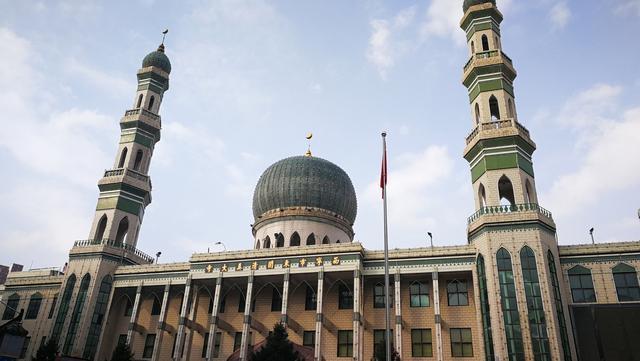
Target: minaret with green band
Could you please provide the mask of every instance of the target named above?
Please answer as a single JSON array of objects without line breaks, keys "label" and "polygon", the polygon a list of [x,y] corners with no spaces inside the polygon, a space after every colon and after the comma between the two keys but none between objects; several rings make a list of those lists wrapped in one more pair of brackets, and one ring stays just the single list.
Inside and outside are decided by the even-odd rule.
[{"label": "minaret with green band", "polygon": [[105,240],[136,247],[139,229],[143,219],[145,207],[151,202],[151,181],[148,174],[150,163],[155,145],[160,139],[161,119],[158,115],[164,93],[169,87],[169,74],[172,66],[164,52],[164,47],[162,43],[157,50],[147,55],[137,73],[138,85],[132,108],[126,111],[120,122],[121,133],[118,149],[112,169],[106,170],[103,177],[98,184],[100,191],[94,222],[90,232],[89,239],[95,242]]}]

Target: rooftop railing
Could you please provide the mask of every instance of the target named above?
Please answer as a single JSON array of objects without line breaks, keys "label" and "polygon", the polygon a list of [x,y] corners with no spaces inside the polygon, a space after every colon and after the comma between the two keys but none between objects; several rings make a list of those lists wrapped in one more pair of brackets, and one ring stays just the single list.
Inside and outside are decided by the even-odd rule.
[{"label": "rooftop railing", "polygon": [[133,254],[138,257],[142,259],[148,263],[154,263],[154,258],[141,251],[134,247],[130,245],[125,243],[119,242],[109,239],[104,239],[98,240],[90,239],[88,240],[80,240],[74,242],[74,247],[87,247],[101,245],[105,245],[113,248],[122,249]]},{"label": "rooftop railing", "polygon": [[149,176],[143,174],[134,170],[126,168],[115,168],[117,169],[105,170],[104,177],[111,177],[125,175],[145,182],[149,180]]},{"label": "rooftop railing", "polygon": [[503,52],[499,50],[488,50],[490,51],[486,51],[478,52],[471,56],[467,63],[466,63],[464,67],[464,69],[465,73],[472,64],[474,59],[486,59],[496,57],[500,55],[511,65],[512,65],[512,61],[510,57],[509,57]]},{"label": "rooftop railing", "polygon": [[476,212],[468,218],[468,224],[472,223],[481,217],[485,215],[492,215],[507,214],[521,212],[536,212],[552,220],[552,213],[544,208],[535,203],[525,203],[523,204],[506,205],[494,206],[486,206],[481,208]]},{"label": "rooftop railing", "polygon": [[125,111],[125,116],[129,116],[141,114],[149,117],[154,119],[155,120],[159,120],[160,116],[150,111],[143,108],[134,108],[136,109],[132,109]]},{"label": "rooftop railing", "polygon": [[530,137],[529,130],[523,126],[514,119],[502,119],[498,120],[494,120],[486,122],[480,122],[476,128],[467,136],[466,141],[467,144],[471,143],[471,142],[479,132],[483,131],[487,131],[497,129],[511,128],[515,128],[522,132],[528,137]]}]

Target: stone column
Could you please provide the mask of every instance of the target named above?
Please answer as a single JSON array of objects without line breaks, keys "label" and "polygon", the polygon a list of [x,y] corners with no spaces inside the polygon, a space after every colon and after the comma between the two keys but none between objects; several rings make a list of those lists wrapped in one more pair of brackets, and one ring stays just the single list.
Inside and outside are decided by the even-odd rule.
[{"label": "stone column", "polygon": [[285,327],[287,326],[288,322],[288,311],[287,313],[288,305],[288,295],[289,291],[290,273],[288,268],[285,273],[284,276],[282,295],[281,320],[281,321]]},{"label": "stone column", "polygon": [[245,306],[244,319],[242,333],[240,353],[240,361],[246,361],[247,359],[248,349],[249,333],[251,321],[251,313],[252,293],[254,278],[254,274],[252,270],[248,278],[247,290],[246,293]]},{"label": "stone column", "polygon": [[173,354],[172,359],[176,361],[180,360],[183,342],[185,322],[191,286],[192,279],[190,274],[186,280],[185,287],[180,314],[178,328],[176,336],[175,348]]},{"label": "stone column", "polygon": [[134,328],[137,320],[138,311],[140,303],[141,294],[142,288],[142,282],[137,286],[136,293],[133,307],[127,334],[127,344],[131,347],[132,345]]},{"label": "stone column", "polygon": [[316,316],[315,335],[315,339],[314,360],[318,361],[322,359],[321,348],[322,344],[321,339],[322,341],[323,315],[323,287],[324,271],[322,267],[318,274],[318,281],[316,295]]},{"label": "stone column", "polygon": [[401,296],[401,289],[400,270],[401,269],[397,268],[394,277],[394,294],[395,320],[395,349],[402,359],[402,323]]},{"label": "stone column", "polygon": [[360,269],[355,269],[353,275],[354,279],[353,286],[353,350],[354,354],[353,359],[356,360],[361,360],[361,355],[359,354],[360,346],[360,304],[360,293],[361,289],[360,284]]},{"label": "stone column", "polygon": [[213,359],[213,353],[215,345],[215,341],[217,329],[218,319],[218,312],[219,304],[222,282],[222,273],[220,273],[216,281],[216,285],[214,293],[213,306],[210,321],[210,327],[209,338],[207,341],[207,349],[206,360],[209,361]]},{"label": "stone column", "polygon": [[185,361],[190,359],[190,354],[192,346],[192,342],[194,330],[193,329],[193,324],[195,320],[195,315],[197,307],[199,288],[198,286],[194,286],[193,296],[190,309],[188,318],[185,323],[185,342],[184,351],[182,357]]},{"label": "stone column", "polygon": [[[104,313],[105,317],[102,322],[103,322],[98,342],[96,349],[96,355],[95,359],[97,360],[104,359],[109,352],[106,352],[106,350],[101,350],[103,345],[104,339],[106,333],[105,330],[107,326],[107,322],[109,318],[114,295],[116,287],[112,283],[112,285],[109,297],[105,314]],[[102,358],[103,353],[105,356]]]},{"label": "stone column", "polygon": [[434,311],[435,317],[435,327],[436,361],[443,361],[442,334],[441,322],[440,305],[439,292],[438,273],[437,269],[432,273],[433,285]]},{"label": "stone column", "polygon": [[166,312],[169,300],[170,282],[169,284],[165,285],[162,302],[160,313],[156,330],[156,337],[154,345],[152,357],[152,361],[158,361],[160,354],[160,347],[162,344],[162,340],[164,332],[166,316]]}]

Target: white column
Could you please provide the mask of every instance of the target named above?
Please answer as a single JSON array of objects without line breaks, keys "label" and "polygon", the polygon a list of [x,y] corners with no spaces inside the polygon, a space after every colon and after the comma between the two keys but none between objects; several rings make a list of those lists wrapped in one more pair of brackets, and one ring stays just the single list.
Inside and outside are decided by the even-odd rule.
[{"label": "white column", "polygon": [[401,300],[401,289],[400,270],[401,269],[397,268],[394,277],[394,303],[396,319],[395,324],[395,349],[398,353],[402,359],[402,323]]},{"label": "white column", "polygon": [[137,286],[136,294],[133,307],[127,334],[127,343],[131,348],[133,339],[133,333],[137,318],[141,295],[142,283]]},{"label": "white column", "polygon": [[185,321],[189,298],[191,286],[191,275],[189,275],[186,280],[185,287],[180,314],[179,321],[178,329],[176,334],[176,338],[175,347],[173,354],[172,359],[176,361],[180,360],[183,342]]},{"label": "white column", "polygon": [[323,317],[323,313],[322,309],[323,305],[323,285],[324,271],[322,267],[318,274],[318,281],[316,295],[316,318],[315,337],[315,341],[314,360],[318,361],[322,359],[321,348],[322,344],[321,340],[322,340]]},{"label": "white column", "polygon": [[285,327],[287,326],[288,322],[288,311],[287,313],[288,305],[288,298],[289,290],[290,276],[289,269],[287,269],[285,274],[284,275],[283,287],[282,294],[281,320],[281,321]]},{"label": "white column", "polygon": [[190,355],[192,344],[193,335],[194,331],[192,326],[195,321],[195,314],[197,307],[199,288],[198,286],[194,286],[193,296],[190,309],[188,318],[185,323],[185,345],[183,354],[182,359],[186,361],[190,359]]},{"label": "white column", "polygon": [[166,312],[169,298],[170,284],[165,285],[162,302],[160,313],[156,330],[156,337],[154,345],[152,357],[152,361],[156,361],[159,360],[160,348],[161,343],[162,345],[162,340],[164,332],[166,316]]},{"label": "white column", "polygon": [[440,307],[439,290],[438,275],[438,271],[436,270],[432,273],[433,285],[434,311],[435,317],[435,333],[436,355],[436,361],[443,361],[442,336],[441,320]]},{"label": "white column", "polygon": [[360,270],[356,269],[358,270],[354,270],[353,295],[353,353],[354,351],[353,360],[361,360],[361,355],[359,354],[360,346],[359,348],[360,342],[360,289],[361,291],[360,282]]},{"label": "white column", "polygon": [[209,338],[207,341],[207,349],[206,360],[208,361],[212,360],[213,350],[215,346],[215,339],[217,330],[219,301],[220,297],[222,281],[222,273],[220,273],[217,279],[214,293],[213,306],[210,322],[210,327]]},{"label": "white column", "polygon": [[254,277],[253,271],[252,271],[248,278],[245,305],[244,320],[242,333],[240,353],[240,361],[247,361],[249,334],[251,320],[251,313],[252,293]]}]

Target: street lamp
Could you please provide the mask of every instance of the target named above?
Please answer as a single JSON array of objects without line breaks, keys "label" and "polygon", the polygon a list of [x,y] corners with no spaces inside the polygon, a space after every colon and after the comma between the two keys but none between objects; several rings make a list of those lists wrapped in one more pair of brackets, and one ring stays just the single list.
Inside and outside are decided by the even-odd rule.
[{"label": "street lamp", "polygon": [[594,227],[590,228],[589,232],[592,240],[592,244],[595,244],[594,235],[593,237],[594,228],[592,228]]},{"label": "street lamp", "polygon": [[222,242],[218,241],[219,242],[215,242],[214,245],[222,245],[224,247],[224,251],[228,250],[226,249],[226,245]]},{"label": "street lamp", "polygon": [[427,232],[427,233],[430,238],[430,243],[432,249],[433,247],[433,237],[431,232]]},{"label": "street lamp", "polygon": [[162,252],[158,251],[156,254],[156,263],[157,265],[160,255],[161,257]]}]

